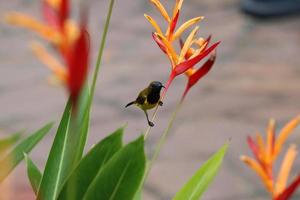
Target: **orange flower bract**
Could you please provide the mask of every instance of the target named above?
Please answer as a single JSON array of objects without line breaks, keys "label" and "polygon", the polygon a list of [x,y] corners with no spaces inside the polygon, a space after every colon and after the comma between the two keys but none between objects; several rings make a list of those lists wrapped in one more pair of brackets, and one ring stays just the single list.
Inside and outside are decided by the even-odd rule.
[{"label": "orange flower bract", "polygon": [[5,17],[5,21],[10,24],[26,28],[38,34],[43,39],[51,45],[60,57],[58,59],[54,56],[48,53],[48,51],[40,43],[36,42],[32,43],[31,47],[36,56],[54,73],[57,78],[65,84],[73,101],[75,102],[86,79],[88,68],[89,44],[88,34],[86,30],[86,16],[81,16],[82,20],[80,25],[76,24],[70,17],[70,9],[69,0],[42,0],[42,12],[44,19],[44,23],[27,15],[14,12],[7,13]]},{"label": "orange flower bract", "polygon": [[255,140],[251,137],[248,137],[247,141],[250,148],[255,158],[253,159],[247,156],[241,156],[241,160],[246,164],[254,171],[255,171],[262,181],[271,195],[273,200],[288,200],[295,190],[300,184],[300,176],[298,177],[288,185],[288,179],[295,159],[297,154],[296,145],[290,145],[283,159],[280,170],[276,178],[274,172],[274,164],[278,157],[287,138],[300,123],[300,116],[297,116],[284,126],[276,138],[275,131],[275,120],[271,119],[268,126],[266,140],[264,141],[261,134],[257,134]]},{"label": "orange flower bract", "polygon": [[[166,91],[173,80],[177,76],[184,73],[188,77],[188,81],[186,89],[184,93],[183,99],[187,93],[192,86],[209,71],[214,63],[216,56],[215,52],[204,65],[198,69],[195,69],[195,66],[203,59],[207,56],[214,51],[220,42],[218,42],[207,48],[210,40],[210,36],[206,41],[202,37],[198,38],[196,36],[199,29],[199,26],[194,27],[184,42],[181,39],[183,33],[187,31],[191,27],[201,21],[204,17],[202,16],[196,17],[189,20],[185,22],[180,26],[176,29],[178,20],[180,16],[183,0],[176,0],[172,15],[171,13],[170,15],[159,0],[150,0],[158,10],[166,22],[167,26],[165,32],[152,17],[146,14],[144,16],[150,23],[153,27],[155,31],[152,35],[153,38],[163,52],[166,54],[170,61],[171,65],[171,73],[168,81],[166,85]],[[178,54],[175,44],[179,44],[178,40],[182,42],[181,43]],[[200,68],[204,67],[203,69]]]}]

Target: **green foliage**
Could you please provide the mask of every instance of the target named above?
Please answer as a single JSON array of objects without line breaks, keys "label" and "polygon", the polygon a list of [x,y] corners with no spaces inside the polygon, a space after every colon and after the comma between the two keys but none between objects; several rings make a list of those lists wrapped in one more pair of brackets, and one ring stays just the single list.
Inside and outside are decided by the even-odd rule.
[{"label": "green foliage", "polygon": [[89,127],[90,121],[90,113],[91,103],[92,103],[89,89],[88,84],[85,84],[85,86],[82,91],[80,96],[79,103],[78,108],[79,106],[78,112],[76,116],[75,122],[76,126],[74,130],[76,135],[78,134],[78,137],[74,138],[74,142],[76,142],[78,147],[79,148],[74,149],[72,149],[76,151],[74,159],[74,167],[81,160],[86,142],[88,134]]},{"label": "green foliage", "polygon": [[[86,142],[88,134],[90,119],[90,111],[96,85],[97,77],[103,52],[107,34],[114,1],[115,0],[110,0],[110,5],[104,29],[96,66],[92,84],[90,89],[87,83],[81,92],[81,95],[78,104],[71,107],[70,103],[67,104],[56,135],[48,158],[38,194],[38,199],[49,200],[53,200],[57,198],[64,185],[68,178],[81,160]],[[68,191],[68,188],[76,187],[76,184],[71,186],[67,183],[66,187]]]},{"label": "green foliage", "polygon": [[127,145],[115,154],[99,172],[93,181],[90,185],[83,199],[88,200],[102,199],[111,200],[132,200],[142,182],[145,170],[146,162],[144,151],[144,140],[142,135],[141,137]]},{"label": "green foliage", "polygon": [[63,182],[70,172],[70,158],[66,150],[68,148],[75,148],[71,146],[67,146],[67,137],[70,132],[71,105],[70,100],[66,106],[59,126],[52,146],[48,158],[45,168],[44,174],[43,175],[38,193],[38,199],[47,200],[55,200],[61,188]]},{"label": "green foliage", "polygon": [[21,137],[21,134],[20,133],[17,133],[13,134],[7,137],[0,140],[0,155],[4,154],[6,151],[16,143],[18,142]]},{"label": "green foliage", "polygon": [[209,185],[213,180],[217,173],[222,163],[223,159],[228,147],[228,144],[225,144],[222,148],[213,155],[209,160],[205,162],[202,166],[194,175],[184,186],[176,195],[173,199],[174,200],[198,200],[202,197],[201,196],[206,190]]},{"label": "green foliage", "polygon": [[42,175],[39,169],[38,168],[28,156],[28,155],[24,153],[25,161],[26,161],[27,173],[29,180],[35,194],[37,194],[39,187],[40,182],[42,177]]},{"label": "green foliage", "polygon": [[90,184],[96,176],[97,174],[105,165],[116,152],[122,148],[122,137],[124,129],[120,128],[94,146],[87,154],[72,173],[70,177],[65,184],[60,194],[58,199],[62,200],[64,199],[81,200],[87,189]]},{"label": "green foliage", "polygon": [[7,154],[6,153],[5,157],[0,160],[0,182],[4,180],[9,173],[15,168],[24,157],[24,152],[26,153],[30,152],[41,139],[48,133],[51,128],[53,124],[49,123],[40,129],[23,140],[16,146]]}]

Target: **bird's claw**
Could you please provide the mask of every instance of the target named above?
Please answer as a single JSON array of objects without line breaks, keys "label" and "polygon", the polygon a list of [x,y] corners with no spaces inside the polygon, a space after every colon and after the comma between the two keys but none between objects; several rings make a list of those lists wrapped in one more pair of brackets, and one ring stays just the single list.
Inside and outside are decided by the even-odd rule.
[{"label": "bird's claw", "polygon": [[154,123],[150,121],[149,120],[148,125],[151,127],[155,126],[154,125]]},{"label": "bird's claw", "polygon": [[163,106],[163,102],[161,101],[160,100],[158,104],[160,105],[158,106]]}]

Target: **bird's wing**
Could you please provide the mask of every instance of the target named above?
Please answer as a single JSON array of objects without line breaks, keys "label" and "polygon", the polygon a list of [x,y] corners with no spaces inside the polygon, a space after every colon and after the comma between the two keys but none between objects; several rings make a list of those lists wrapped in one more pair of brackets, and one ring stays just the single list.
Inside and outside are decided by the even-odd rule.
[{"label": "bird's wing", "polygon": [[142,91],[137,98],[136,101],[137,104],[143,105],[145,102],[147,98],[147,97]]}]

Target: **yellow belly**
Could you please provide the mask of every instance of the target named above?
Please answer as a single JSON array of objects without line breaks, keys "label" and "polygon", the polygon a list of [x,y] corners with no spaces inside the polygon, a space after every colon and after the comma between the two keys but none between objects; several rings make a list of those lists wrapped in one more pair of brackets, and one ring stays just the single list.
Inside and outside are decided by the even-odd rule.
[{"label": "yellow belly", "polygon": [[141,105],[139,104],[136,105],[142,109],[143,110],[147,110],[152,109],[157,105],[155,104],[150,104],[147,102],[145,102],[145,103]]}]

